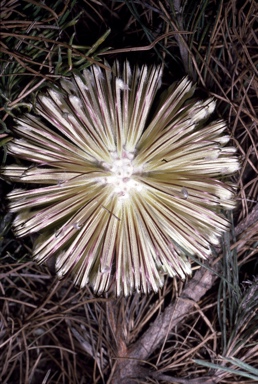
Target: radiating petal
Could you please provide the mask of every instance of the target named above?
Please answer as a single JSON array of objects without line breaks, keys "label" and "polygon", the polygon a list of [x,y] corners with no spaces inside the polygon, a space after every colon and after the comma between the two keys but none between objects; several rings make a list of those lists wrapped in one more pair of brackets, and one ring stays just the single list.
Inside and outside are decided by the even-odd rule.
[{"label": "radiating petal", "polygon": [[135,291],[147,293],[152,290],[156,291],[163,285],[164,275],[177,276],[182,279],[191,274],[191,264],[186,255],[194,255],[204,259],[211,255],[211,245],[218,245],[221,234],[230,226],[221,210],[234,208],[235,186],[223,179],[240,169],[234,147],[225,147],[230,138],[226,131],[226,124],[220,120],[209,122],[209,118],[215,107],[214,99],[198,100],[192,97],[195,89],[188,77],[172,85],[162,93],[151,117],[157,92],[161,85],[162,70],[160,66],[143,66],[132,71],[127,60],[122,66],[116,61],[112,68],[105,62],[106,70],[93,66],[71,80],[62,80],[60,85],[38,96],[36,111],[40,117],[29,114],[17,120],[14,140],[8,144],[8,152],[14,156],[32,162],[31,166],[10,165],[3,168],[0,173],[9,180],[36,186],[27,190],[17,189],[9,194],[10,211],[17,213],[13,225],[16,236],[24,236],[34,233],[41,233],[34,245],[34,257],[40,264],[56,256],[56,268],[59,278],[72,273],[75,283],[84,286],[89,283],[97,293],[103,293],[113,287],[117,295],[129,295]]}]

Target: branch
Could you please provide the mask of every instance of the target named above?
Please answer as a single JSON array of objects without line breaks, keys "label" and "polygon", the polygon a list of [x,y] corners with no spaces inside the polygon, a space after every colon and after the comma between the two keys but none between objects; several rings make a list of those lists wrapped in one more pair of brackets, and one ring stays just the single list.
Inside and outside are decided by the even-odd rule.
[{"label": "branch", "polygon": [[[148,359],[148,358],[164,341],[173,328],[177,326],[180,321],[189,314],[195,305],[205,294],[212,286],[217,278],[216,274],[206,268],[202,267],[186,285],[182,293],[178,298],[175,303],[169,305],[156,319],[138,341],[133,344],[131,348],[128,349],[127,356],[118,359],[114,368],[114,374],[109,383],[116,384],[120,384],[124,383],[128,384],[135,383],[134,379],[145,376],[146,378],[146,371],[143,372],[140,364]],[[236,235],[240,235],[244,231],[258,221],[258,203],[249,215],[243,220],[239,224],[235,229]],[[218,272],[219,262],[212,266],[214,272]]]}]

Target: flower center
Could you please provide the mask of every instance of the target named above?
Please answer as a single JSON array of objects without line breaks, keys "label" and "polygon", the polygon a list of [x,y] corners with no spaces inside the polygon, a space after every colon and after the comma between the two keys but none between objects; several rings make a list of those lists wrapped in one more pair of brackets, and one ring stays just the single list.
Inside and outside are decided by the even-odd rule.
[{"label": "flower center", "polygon": [[111,174],[104,179],[105,184],[112,184],[114,193],[121,199],[125,199],[129,197],[132,190],[140,191],[142,189],[142,185],[132,176],[137,173],[138,173],[133,164],[134,155],[129,152],[124,151],[120,158],[116,152],[112,153],[113,162],[110,164],[105,163],[104,166]]}]

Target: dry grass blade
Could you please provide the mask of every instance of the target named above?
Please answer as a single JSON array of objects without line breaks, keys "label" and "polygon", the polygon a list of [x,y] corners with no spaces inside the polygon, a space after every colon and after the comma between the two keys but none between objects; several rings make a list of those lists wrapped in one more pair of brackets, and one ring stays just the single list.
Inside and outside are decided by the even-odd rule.
[{"label": "dry grass blade", "polygon": [[73,70],[81,70],[98,60],[97,55],[100,45],[108,35],[108,31],[92,46],[76,44],[75,34],[74,30],[80,18],[80,13],[76,15],[75,0],[70,0],[54,2],[51,7],[37,1],[27,0],[18,1],[6,0],[1,0],[0,5],[1,14],[0,35],[0,60],[1,64],[0,77],[0,114],[2,126],[6,129],[5,119],[20,107],[30,107],[26,103],[28,96],[40,89],[47,82],[53,82],[65,76],[70,77]]}]

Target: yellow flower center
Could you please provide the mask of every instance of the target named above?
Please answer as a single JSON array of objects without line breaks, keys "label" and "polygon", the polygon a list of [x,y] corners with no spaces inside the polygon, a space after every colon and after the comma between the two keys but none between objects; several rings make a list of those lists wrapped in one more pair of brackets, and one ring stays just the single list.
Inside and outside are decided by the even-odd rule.
[{"label": "yellow flower center", "polygon": [[112,164],[105,163],[104,168],[110,172],[110,175],[104,178],[104,184],[113,184],[113,192],[122,200],[127,198],[130,196],[130,192],[135,191],[142,191],[142,184],[135,179],[135,175],[140,171],[134,167],[133,163],[134,155],[129,152],[123,151],[122,155],[120,158],[116,152],[112,153],[113,160]]}]

